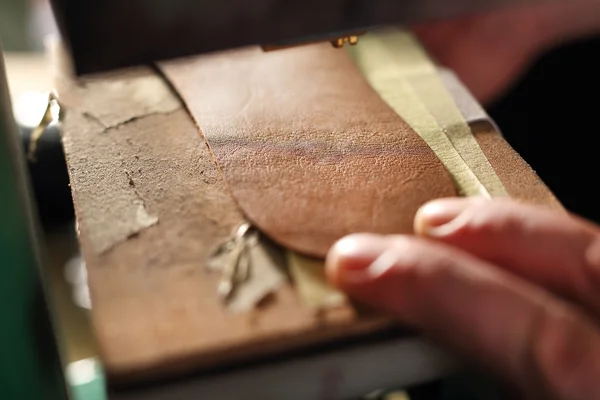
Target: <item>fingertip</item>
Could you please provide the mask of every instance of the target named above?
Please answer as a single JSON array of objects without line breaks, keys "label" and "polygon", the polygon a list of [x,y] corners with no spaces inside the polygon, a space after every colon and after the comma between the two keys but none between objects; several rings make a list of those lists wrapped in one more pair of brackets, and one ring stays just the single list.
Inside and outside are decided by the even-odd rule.
[{"label": "fingertip", "polygon": [[418,210],[414,220],[414,230],[417,235],[424,236],[437,236],[444,231],[446,226],[451,223],[467,210],[474,206],[488,200],[482,197],[470,197],[468,198],[447,198],[435,200],[427,203]]},{"label": "fingertip", "polygon": [[377,259],[386,248],[386,241],[385,236],[370,234],[352,234],[341,239],[332,246],[326,258],[326,272],[329,280],[337,286],[344,286],[344,282],[348,281],[347,275],[366,271],[376,258]]}]

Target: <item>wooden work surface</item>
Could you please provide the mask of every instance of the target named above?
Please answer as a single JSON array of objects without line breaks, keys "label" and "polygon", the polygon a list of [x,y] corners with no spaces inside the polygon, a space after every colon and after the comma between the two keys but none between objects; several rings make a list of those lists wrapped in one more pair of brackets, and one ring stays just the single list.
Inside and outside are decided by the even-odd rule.
[{"label": "wooden work surface", "polygon": [[[361,318],[349,307],[318,315],[302,306],[291,285],[284,286],[272,300],[252,313],[235,315],[225,312],[216,292],[218,277],[205,271],[204,263],[210,251],[220,244],[243,219],[226,186],[197,127],[170,88],[154,70],[143,68],[80,83],[73,82],[61,57],[54,57],[56,86],[66,113],[64,124],[64,144],[68,162],[83,254],[87,263],[92,299],[94,329],[106,371],[113,381],[127,381],[177,373],[195,368],[208,368],[350,336],[371,333],[389,325],[385,319]],[[486,121],[472,124],[475,136],[510,194],[515,198],[559,208],[558,202],[527,165]]]}]

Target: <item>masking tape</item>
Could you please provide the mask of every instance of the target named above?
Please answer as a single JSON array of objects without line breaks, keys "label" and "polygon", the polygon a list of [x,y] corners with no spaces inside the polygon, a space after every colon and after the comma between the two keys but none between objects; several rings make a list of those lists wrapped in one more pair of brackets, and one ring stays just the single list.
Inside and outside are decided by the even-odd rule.
[{"label": "masking tape", "polygon": [[323,261],[306,257],[287,250],[286,254],[288,269],[295,286],[298,294],[305,306],[312,310],[316,311],[340,306],[346,304],[346,299],[345,295],[333,288],[327,283]]}]

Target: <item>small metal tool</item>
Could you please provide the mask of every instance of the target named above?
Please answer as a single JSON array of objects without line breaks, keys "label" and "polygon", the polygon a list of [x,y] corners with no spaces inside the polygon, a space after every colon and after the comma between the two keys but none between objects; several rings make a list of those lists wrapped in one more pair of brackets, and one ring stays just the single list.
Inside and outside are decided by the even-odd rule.
[{"label": "small metal tool", "polygon": [[38,141],[49,126],[54,123],[58,122],[62,115],[61,113],[61,109],[56,96],[53,92],[47,92],[47,105],[39,123],[31,133],[27,156],[30,161],[35,161]]},{"label": "small metal tool", "polygon": [[258,243],[258,235],[249,223],[244,223],[238,227],[233,237],[215,252],[216,256],[225,252],[230,253],[227,261],[222,270],[222,277],[218,287],[219,296],[225,300],[229,300],[234,293],[238,285],[248,281],[251,275],[252,262],[250,249]]}]

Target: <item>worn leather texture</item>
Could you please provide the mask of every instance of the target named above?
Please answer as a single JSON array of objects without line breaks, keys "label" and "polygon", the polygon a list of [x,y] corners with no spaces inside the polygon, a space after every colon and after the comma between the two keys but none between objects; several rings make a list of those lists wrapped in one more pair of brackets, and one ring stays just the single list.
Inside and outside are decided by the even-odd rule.
[{"label": "worn leather texture", "polygon": [[285,247],[311,256],[324,257],[333,243],[349,233],[366,231],[380,233],[411,233],[413,216],[421,205],[432,199],[456,195],[456,190],[446,169],[425,142],[371,89],[347,55],[327,44],[320,44],[264,54],[259,48],[243,49],[161,64],[161,69],[180,94],[205,137],[238,204],[252,223],[274,240]]}]

